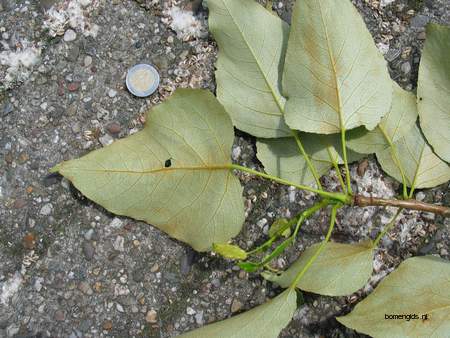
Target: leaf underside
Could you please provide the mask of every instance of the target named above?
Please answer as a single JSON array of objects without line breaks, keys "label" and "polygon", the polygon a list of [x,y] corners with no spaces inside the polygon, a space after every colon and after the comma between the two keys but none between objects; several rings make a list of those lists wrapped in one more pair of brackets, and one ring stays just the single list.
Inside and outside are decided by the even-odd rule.
[{"label": "leaf underside", "polygon": [[[179,89],[173,96],[155,108],[148,114],[145,129],[102,149],[93,152],[79,159],[64,162],[53,168],[70,180],[87,197],[113,213],[127,216],[150,223],[176,238],[191,245],[195,250],[202,251],[207,250],[215,242],[226,242],[240,231],[244,218],[244,212],[242,200],[242,186],[229,168],[234,133],[231,121],[223,108],[212,94],[203,90],[193,90]],[[169,161],[172,166],[166,167]]]},{"label": "leaf underside", "polygon": [[247,338],[251,337],[266,338],[277,338],[280,332],[291,320],[296,308],[296,293],[293,289],[288,289],[278,296],[265,303],[250,310],[242,314],[233,317],[229,319],[214,323],[179,336],[183,338]]},{"label": "leaf underside", "polygon": [[373,40],[362,19],[350,1],[346,0],[298,0],[294,9],[286,56],[282,85],[284,95],[288,98],[285,107],[285,121],[291,128],[309,132],[325,134],[338,133],[343,129],[348,130],[362,125],[371,130],[379,123],[381,118],[389,111],[392,91],[390,79],[385,60],[375,47]]},{"label": "leaf underside", "polygon": [[430,24],[427,28],[427,38],[422,55],[420,66],[417,92],[419,97],[418,106],[420,117],[420,125],[427,139],[430,143],[437,154],[446,161],[450,163],[450,55],[450,27],[446,27],[435,24]]},{"label": "leaf underside", "polygon": [[390,110],[382,119],[379,125],[371,131],[369,131],[363,127],[356,128],[347,133],[347,144],[349,148],[360,153],[368,154],[378,152],[390,147],[390,144],[397,142],[402,137],[408,133],[416,124],[418,114],[415,95],[404,90],[397,84],[392,81],[393,88],[392,105]]},{"label": "leaf underside", "polygon": [[[294,138],[280,138],[278,139],[258,139],[257,144],[257,157],[262,163],[267,173],[271,174],[298,184],[309,185],[316,185],[314,177],[308,167],[305,159],[300,153]],[[319,176],[326,174],[333,164],[333,161],[339,164],[343,164],[343,159],[340,143],[340,137],[337,135],[321,135],[306,133],[298,133],[307,154],[309,154],[312,162],[317,170]],[[349,163],[356,161],[365,156],[349,150],[347,155]]]},{"label": "leaf underside", "polygon": [[[358,304],[352,312],[346,316],[336,318],[339,322],[348,327],[377,338],[423,337],[438,338],[449,336],[450,328],[450,262],[433,256],[412,257],[406,260],[393,272],[382,280],[372,294]],[[415,314],[420,318],[408,320],[404,318],[400,319],[386,319],[385,315],[408,315]],[[428,319],[422,319],[422,314],[428,314]]]},{"label": "leaf underside", "polygon": [[290,129],[284,124],[283,113],[285,101],[280,92],[280,75],[282,70],[289,26],[278,17],[274,15],[253,0],[208,0],[210,30],[218,44],[219,48],[218,60],[216,66],[217,97],[230,115],[236,127],[255,136],[262,137],[280,137],[290,135]]},{"label": "leaf underside", "polygon": [[[396,142],[395,145],[399,160],[404,170],[408,187],[421,188],[430,188],[444,183],[450,180],[450,166],[435,155],[431,148],[426,142],[419,128],[415,125],[407,134]],[[401,174],[390,148],[380,151],[376,153],[377,158],[384,171],[400,182],[402,182]]]},{"label": "leaf underside", "polygon": [[[349,295],[355,292],[364,286],[367,282],[371,275],[372,271],[373,249],[370,242],[365,242],[357,244],[345,244],[329,242],[322,253],[318,257],[314,263],[307,271],[296,286],[302,290],[328,296],[340,296]],[[288,287],[293,282],[297,275],[304,267],[317,250],[319,243],[306,249],[299,259],[280,275],[265,275],[267,279],[278,284],[282,287]]]}]

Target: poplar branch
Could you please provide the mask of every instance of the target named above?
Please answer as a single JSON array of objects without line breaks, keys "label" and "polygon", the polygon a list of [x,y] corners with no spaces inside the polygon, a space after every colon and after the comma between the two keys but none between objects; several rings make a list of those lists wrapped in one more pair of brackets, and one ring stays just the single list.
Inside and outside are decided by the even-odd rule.
[{"label": "poplar branch", "polygon": [[450,218],[450,209],[449,207],[426,203],[412,199],[404,200],[391,199],[387,199],[372,197],[368,197],[360,195],[355,195],[353,200],[353,204],[357,206],[363,207],[372,206],[390,206],[395,207],[415,210],[429,212],[441,215]]}]

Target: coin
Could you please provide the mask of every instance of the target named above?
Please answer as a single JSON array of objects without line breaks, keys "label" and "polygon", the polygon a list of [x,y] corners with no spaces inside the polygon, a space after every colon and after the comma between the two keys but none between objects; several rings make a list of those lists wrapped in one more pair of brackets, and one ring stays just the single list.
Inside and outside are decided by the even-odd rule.
[{"label": "coin", "polygon": [[155,92],[159,85],[160,79],[158,71],[152,66],[148,64],[137,64],[128,70],[126,80],[126,84],[129,91],[134,95],[138,97],[145,97],[149,96]]}]

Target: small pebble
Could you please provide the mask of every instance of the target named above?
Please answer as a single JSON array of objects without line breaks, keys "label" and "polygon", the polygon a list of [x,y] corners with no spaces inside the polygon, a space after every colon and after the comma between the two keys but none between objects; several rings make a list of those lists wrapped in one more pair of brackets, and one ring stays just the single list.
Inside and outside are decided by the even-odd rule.
[{"label": "small pebble", "polygon": [[157,313],[156,311],[152,309],[153,310],[148,311],[145,317],[146,322],[149,323],[155,323],[157,322],[156,317],[157,319]]},{"label": "small pebble", "polygon": [[116,251],[123,252],[124,250],[124,245],[125,239],[121,236],[117,236],[113,244],[113,246]]},{"label": "small pebble", "polygon": [[77,36],[76,32],[74,30],[70,29],[68,29],[64,34],[64,41],[69,42],[76,40]]},{"label": "small pebble", "polygon": [[117,303],[116,306],[117,311],[123,313],[124,311],[124,310],[123,306],[119,303]]},{"label": "small pebble", "polygon": [[85,57],[84,60],[84,65],[85,67],[89,67],[92,63],[93,60],[91,56],[90,57],[89,55]]},{"label": "small pebble", "polygon": [[111,227],[117,229],[122,227],[123,225],[123,221],[120,219],[116,217],[111,221],[112,222],[108,225]]},{"label": "small pebble", "polygon": [[235,313],[241,310],[243,306],[243,304],[238,300],[234,299],[231,305],[231,312],[234,313]]},{"label": "small pebble", "polygon": [[73,92],[77,91],[80,87],[80,82],[72,82],[68,84],[67,83],[67,87],[68,91]]},{"label": "small pebble", "polygon": [[115,141],[114,140],[111,135],[107,134],[104,135],[99,138],[100,143],[104,146],[106,146],[111,144]]},{"label": "small pebble", "polygon": [[109,320],[108,320],[104,322],[103,325],[103,329],[108,331],[112,329],[113,325],[111,321]]},{"label": "small pebble", "polygon": [[151,267],[150,271],[153,273],[157,272],[159,270],[159,266],[158,263],[156,263]]},{"label": "small pebble", "polygon": [[119,123],[115,122],[110,122],[106,127],[107,131],[110,133],[115,135],[120,133],[121,129],[121,125]]},{"label": "small pebble", "polygon": [[48,203],[46,204],[42,207],[40,211],[40,215],[47,216],[51,214],[53,210],[53,205],[50,203]]},{"label": "small pebble", "polygon": [[95,249],[91,242],[89,241],[84,241],[82,245],[83,254],[87,260],[92,260],[95,253]]},{"label": "small pebble", "polygon": [[78,288],[79,290],[85,294],[90,295],[94,294],[88,282],[83,281],[79,283]]},{"label": "small pebble", "polygon": [[108,95],[110,98],[114,98],[117,94],[117,91],[113,89],[109,89],[108,94]]},{"label": "small pebble", "polygon": [[56,321],[64,321],[65,317],[65,315],[63,311],[62,310],[58,310],[56,311],[55,312],[54,317]]}]

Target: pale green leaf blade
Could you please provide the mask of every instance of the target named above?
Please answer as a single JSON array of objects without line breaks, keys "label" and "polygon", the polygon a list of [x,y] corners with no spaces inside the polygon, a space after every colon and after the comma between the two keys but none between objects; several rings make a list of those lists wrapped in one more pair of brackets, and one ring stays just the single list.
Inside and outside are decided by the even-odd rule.
[{"label": "pale green leaf blade", "polygon": [[379,125],[371,131],[367,131],[364,127],[360,127],[347,132],[347,144],[349,148],[360,153],[368,154],[383,150],[389,147],[391,143],[395,143],[402,137],[408,133],[415,125],[418,114],[415,95],[402,89],[399,85],[392,81],[393,88],[392,105],[390,110],[382,119]]},{"label": "pale green leaf blade", "polygon": [[436,153],[445,161],[450,162],[450,55],[450,27],[440,26],[436,24],[430,24],[427,28],[427,38],[423,52],[419,70],[419,75],[417,92],[419,97],[418,104],[421,128]]},{"label": "pale green leaf blade", "polygon": [[231,163],[230,154],[234,136],[231,120],[213,95],[205,90],[188,90],[180,89],[164,103],[156,107],[148,114],[146,126],[144,130],[102,149],[93,152],[79,159],[61,163],[55,169],[70,180],[87,197],[113,213],[127,216],[150,223],[176,238],[191,245],[195,249],[201,251],[207,250],[215,242],[226,242],[240,231],[244,218],[244,210],[242,200],[242,187],[229,168]]},{"label": "pale green leaf blade", "polygon": [[[336,319],[345,326],[377,338],[423,337],[436,338],[449,337],[450,329],[450,262],[433,256],[408,258],[399,267],[384,279],[368,297],[359,303],[351,313],[345,316]],[[386,319],[385,315],[408,315],[413,314],[418,315],[419,319]],[[421,317],[428,313],[428,319]]]},{"label": "pale green leaf blade", "polygon": [[231,259],[245,260],[247,257],[247,253],[242,249],[239,246],[230,244],[213,243],[213,251],[222,256],[226,258]]},{"label": "pale green leaf blade", "polygon": [[[364,286],[370,278],[372,272],[373,248],[370,242],[366,242],[355,244],[345,244],[329,242],[322,253],[318,257],[314,263],[307,271],[297,285],[302,290],[328,296],[342,296],[352,294]],[[293,264],[284,272],[280,275],[265,275],[266,278],[282,287],[289,287],[297,275],[304,267],[317,250],[320,243],[307,248],[297,261]]]},{"label": "pale green leaf blade", "polygon": [[[308,167],[305,158],[301,155],[299,153],[298,147],[293,138],[280,138],[278,139],[259,139],[257,142],[257,156],[263,165],[265,170],[268,174],[276,176],[294,183],[315,186],[315,179]],[[312,160],[313,163],[317,169],[318,175],[322,176],[331,168],[331,164],[328,162],[316,161]]]},{"label": "pale green leaf blade", "polygon": [[233,317],[229,319],[214,323],[179,336],[185,338],[247,338],[251,337],[266,338],[277,338],[281,330],[291,321],[293,314],[296,309],[296,290],[288,289],[273,299],[242,314]]},{"label": "pale green leaf blade", "polygon": [[[414,126],[407,134],[395,143],[398,158],[404,170],[408,187],[421,188],[430,188],[446,182],[450,179],[450,166],[435,155],[431,148],[426,142],[418,127]],[[384,171],[402,183],[402,177],[390,148],[376,153],[377,158]]]},{"label": "pale green leaf blade", "polygon": [[[278,139],[259,139],[257,142],[257,157],[262,163],[267,173],[299,184],[308,185],[315,185],[315,181],[313,176],[310,171],[304,158],[300,153],[294,138],[280,138]],[[333,164],[332,159],[339,164],[343,163],[340,141],[340,137],[336,135],[321,135],[306,133],[298,133],[307,154],[310,156],[312,162],[316,168],[319,176],[326,174]],[[347,155],[350,163],[359,159],[364,156],[349,150]]]},{"label": "pale green leaf blade", "polygon": [[230,115],[236,127],[255,136],[268,138],[290,136],[290,131],[283,121],[283,112],[285,101],[280,92],[280,81],[289,27],[286,23],[253,0],[209,0],[209,27],[219,47],[216,76],[217,88],[217,97]]},{"label": "pale green leaf blade", "polygon": [[283,93],[288,98],[285,107],[285,121],[293,129],[324,134],[338,133],[343,129],[350,129],[364,125],[369,130],[373,130],[390,108],[392,90],[385,60],[375,47],[374,42],[361,17],[349,0],[299,0],[295,5],[289,39],[283,76]]}]

